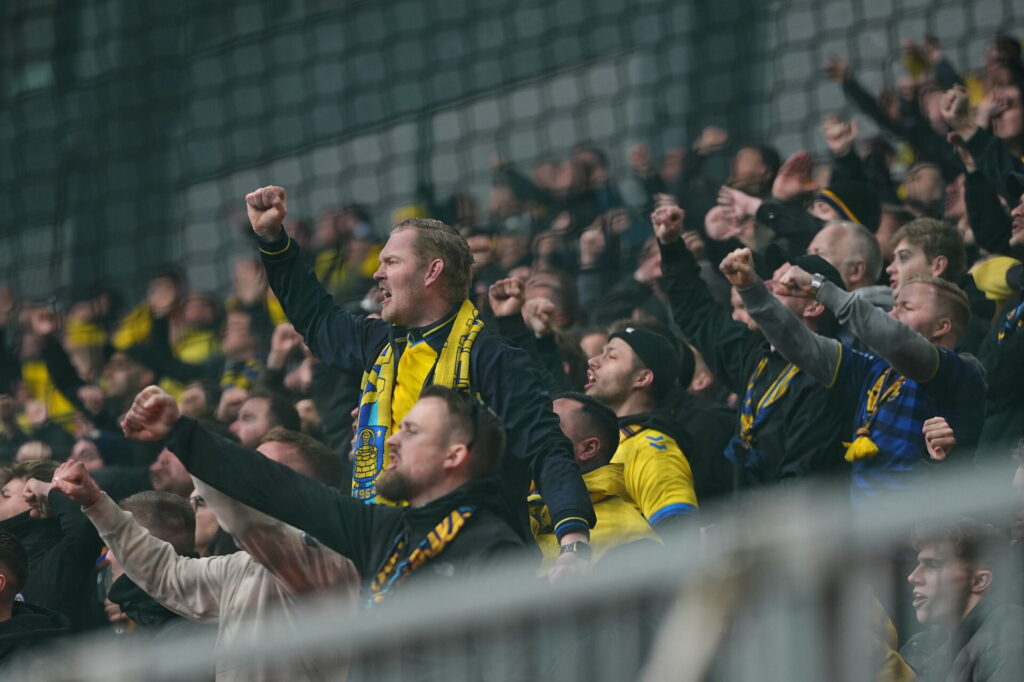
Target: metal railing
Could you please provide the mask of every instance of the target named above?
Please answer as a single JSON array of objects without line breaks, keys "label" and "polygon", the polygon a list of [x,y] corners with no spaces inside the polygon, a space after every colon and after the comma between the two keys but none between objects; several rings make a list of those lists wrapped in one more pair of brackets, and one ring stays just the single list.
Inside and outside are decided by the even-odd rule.
[{"label": "metal railing", "polygon": [[[308,615],[297,629],[281,621],[262,641],[224,645],[215,655],[224,663],[286,661],[297,655],[349,656],[352,679],[535,680],[587,681],[604,680],[875,680],[882,660],[877,641],[885,636],[879,604],[887,605],[905,640],[914,624],[907,617],[911,593],[905,577],[913,565],[909,537],[915,526],[969,516],[1010,526],[1022,499],[1008,484],[994,487],[992,473],[950,469],[923,490],[910,491],[851,514],[845,487],[816,484],[790,490],[775,489],[725,508],[703,511],[701,537],[668,538],[665,547],[639,549],[597,566],[592,576],[551,585],[534,577],[532,565],[511,564],[480,580],[409,586],[394,602],[352,616],[323,594],[308,604]],[[210,674],[214,653],[190,640],[112,640],[108,637],[72,643],[26,675],[55,681],[195,679]],[[1020,552],[1011,574],[1020,576]],[[1019,590],[1003,597],[1019,600]]]}]

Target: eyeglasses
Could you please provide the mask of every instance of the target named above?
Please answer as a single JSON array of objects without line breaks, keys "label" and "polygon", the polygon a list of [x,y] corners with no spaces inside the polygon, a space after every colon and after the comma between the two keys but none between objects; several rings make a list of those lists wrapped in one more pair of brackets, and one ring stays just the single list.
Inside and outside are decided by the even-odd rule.
[{"label": "eyeglasses", "polygon": [[202,496],[198,495],[194,495],[189,498],[189,504],[194,510],[206,506],[206,501]]}]

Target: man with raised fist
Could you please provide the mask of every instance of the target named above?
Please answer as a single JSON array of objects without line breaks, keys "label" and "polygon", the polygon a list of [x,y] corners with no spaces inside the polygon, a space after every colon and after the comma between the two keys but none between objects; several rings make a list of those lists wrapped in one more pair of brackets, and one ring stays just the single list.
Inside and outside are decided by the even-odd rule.
[{"label": "man with raised fist", "polygon": [[[527,355],[486,330],[478,312],[467,297],[473,259],[465,239],[449,226],[431,219],[410,219],[397,224],[380,255],[380,266],[373,276],[383,293],[381,320],[359,318],[341,310],[298,257],[298,247],[281,227],[287,212],[285,189],[270,185],[246,195],[247,210],[271,284],[288,317],[312,351],[322,361],[346,370],[363,372],[353,460],[353,498],[379,502],[377,479],[390,464],[389,438],[428,385],[437,384],[480,397],[498,415],[509,436],[508,451],[499,468],[510,519],[524,540],[531,538],[525,500],[532,480],[536,482],[549,506],[561,544],[570,551],[586,542],[594,519],[592,506],[573,456],[571,443],[565,438]],[[578,566],[579,557],[563,557],[562,566]]]},{"label": "man with raised fist", "polygon": [[845,459],[853,465],[852,497],[855,504],[863,504],[883,493],[922,484],[928,455],[923,429],[925,421],[936,416],[944,417],[957,434],[958,448],[970,453],[978,439],[984,419],[985,385],[979,362],[971,356],[959,355],[953,351],[970,315],[966,295],[954,285],[937,277],[913,276],[899,290],[893,310],[889,315],[866,301],[847,292],[821,276],[792,265],[780,273],[773,287],[787,296],[827,307],[844,327],[857,336],[874,353],[862,353],[831,338],[810,331],[774,297],[756,275],[750,249],[738,249],[724,259],[720,269],[739,292],[749,313],[782,355],[835,394],[856,396],[855,410],[844,412],[848,440]]},{"label": "man with raised fist", "polygon": [[[677,206],[661,206],[652,215],[652,224],[662,252],[663,286],[668,296],[673,318],[689,341],[700,351],[716,378],[739,396],[739,425],[724,454],[733,464],[735,487],[744,488],[795,480],[813,474],[834,470],[842,465],[842,452],[838,435],[845,423],[842,396],[832,394],[773,349],[759,331],[733,319],[730,308],[715,301],[700,275],[700,267],[682,240],[683,211]],[[809,330],[829,334],[836,330],[835,320],[821,305],[777,291],[778,300],[793,312]],[[793,260],[843,286],[838,272],[818,256],[801,256]]]}]

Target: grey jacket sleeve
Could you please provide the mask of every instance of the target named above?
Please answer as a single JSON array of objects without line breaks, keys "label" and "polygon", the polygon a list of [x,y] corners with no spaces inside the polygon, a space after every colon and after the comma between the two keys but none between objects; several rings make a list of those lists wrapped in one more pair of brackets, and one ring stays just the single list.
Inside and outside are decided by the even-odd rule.
[{"label": "grey jacket sleeve", "polygon": [[829,282],[825,282],[818,294],[818,300],[835,313],[839,323],[859,338],[876,354],[888,361],[897,372],[918,383],[926,383],[934,377],[939,367],[939,353],[934,345],[914,330],[893,318],[872,304],[851,293],[842,290]]},{"label": "grey jacket sleeve", "polygon": [[816,334],[810,330],[769,292],[761,280],[749,288],[738,290],[748,312],[761,329],[765,337],[785,358],[822,383],[830,387],[834,384],[840,360],[841,344],[836,340]]}]

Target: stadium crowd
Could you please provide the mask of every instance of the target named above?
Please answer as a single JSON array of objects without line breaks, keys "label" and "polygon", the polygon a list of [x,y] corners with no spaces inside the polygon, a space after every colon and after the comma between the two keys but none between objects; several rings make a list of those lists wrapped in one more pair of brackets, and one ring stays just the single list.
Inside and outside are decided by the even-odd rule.
[{"label": "stadium crowd", "polygon": [[[125,311],[115,291],[100,284],[55,307],[0,291],[0,665],[42,653],[55,638],[100,628],[124,637],[154,637],[170,631],[215,627],[217,643],[259,636],[270,618],[300,623],[299,599],[312,592],[336,592],[354,612],[396,598],[406,580],[461,580],[485,572],[511,554],[536,553],[538,576],[571,581],[640,543],[696,543],[704,506],[748,495],[785,495],[790,484],[814,477],[848,481],[850,510],[926,486],[944,468],[994,464],[1002,475],[991,485],[1024,487],[1024,68],[1019,41],[999,35],[979,69],[959,72],[933,38],[901,47],[906,75],[896,90],[871,95],[857,80],[855,66],[832,58],[824,72],[880,133],[863,139],[857,121],[828,116],[821,126],[829,158],[800,151],[783,160],[771,144],[737,142],[723,129],[706,127],[690,145],[656,155],[645,145],[635,145],[618,177],[603,151],[582,143],[565,159],[537,163],[529,173],[497,158],[486,217],[464,193],[439,201],[429,187],[418,188],[418,202],[384,237],[357,202],[304,221],[300,197],[271,185],[244,196],[254,254],[235,263],[229,297],[192,290],[178,267],[152,273],[145,299]],[[1011,528],[968,519],[919,530],[904,595],[921,627],[878,642],[879,680],[1020,680],[1024,639],[1022,607],[1009,597],[1009,557],[1024,544],[1024,513]],[[339,679],[346,666],[341,656],[210,670],[217,679]]]}]

